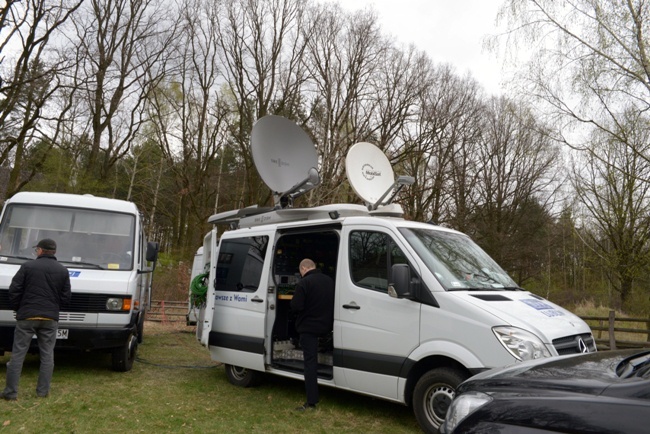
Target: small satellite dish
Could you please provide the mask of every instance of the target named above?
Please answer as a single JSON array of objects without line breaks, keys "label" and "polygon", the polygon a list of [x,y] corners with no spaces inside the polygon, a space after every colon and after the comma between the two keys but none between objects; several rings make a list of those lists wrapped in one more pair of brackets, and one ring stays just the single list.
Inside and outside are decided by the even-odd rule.
[{"label": "small satellite dish", "polygon": [[354,191],[362,200],[368,204],[374,204],[390,189],[394,182],[394,173],[391,165],[387,157],[378,147],[373,144],[365,142],[360,142],[353,145],[349,150],[346,157],[346,175]]},{"label": "small satellite dish", "polygon": [[263,181],[274,193],[276,205],[280,203],[283,197],[292,199],[310,190],[321,182],[317,171],[318,159],[315,147],[306,132],[293,122],[281,116],[270,115],[261,118],[255,122],[251,135],[251,150],[254,163]]},{"label": "small satellite dish", "polygon": [[409,176],[400,176],[396,181],[390,162],[383,152],[373,144],[365,142],[361,142],[352,146],[349,150],[346,157],[346,174],[353,189],[360,198],[365,201],[370,211],[376,210],[380,206],[391,204],[398,192],[406,185],[414,184],[414,178]]}]

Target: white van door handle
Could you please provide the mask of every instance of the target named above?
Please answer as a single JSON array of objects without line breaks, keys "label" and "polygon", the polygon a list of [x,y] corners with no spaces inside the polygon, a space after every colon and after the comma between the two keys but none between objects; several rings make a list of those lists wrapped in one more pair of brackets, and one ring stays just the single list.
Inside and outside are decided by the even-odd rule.
[{"label": "white van door handle", "polygon": [[257,296],[255,296],[255,297],[251,299],[251,302],[259,303],[263,303],[263,299],[262,299]]},{"label": "white van door handle", "polygon": [[354,302],[350,303],[352,304],[344,304],[343,307],[344,309],[348,309],[359,310],[360,308],[361,307]]}]

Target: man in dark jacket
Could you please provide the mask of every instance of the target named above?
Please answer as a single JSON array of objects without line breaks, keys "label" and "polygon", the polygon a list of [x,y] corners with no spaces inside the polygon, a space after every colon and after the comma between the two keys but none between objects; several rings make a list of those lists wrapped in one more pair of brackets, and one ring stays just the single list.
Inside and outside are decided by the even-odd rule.
[{"label": "man in dark jacket", "polygon": [[68,269],[56,261],[55,255],[57,247],[55,241],[43,238],[35,247],[37,259],[24,263],[13,278],[9,288],[9,303],[16,312],[16,324],[11,358],[7,365],[6,386],[1,396],[6,400],[16,400],[23,363],[30,346],[33,336],[37,336],[40,358],[40,368],[36,391],[39,397],[46,397],[49,393],[54,365],[54,348],[56,341],[60,308],[68,303],[71,297],[71,288]]},{"label": "man in dark jacket", "polygon": [[315,267],[315,263],[310,259],[303,259],[300,264],[299,269],[302,278],[296,286],[291,303],[291,310],[297,314],[295,324],[296,330],[300,335],[300,345],[303,351],[304,365],[304,373],[307,402],[296,409],[302,411],[315,408],[319,400],[317,379],[318,359],[318,338],[329,334],[333,328],[334,302],[334,281]]}]

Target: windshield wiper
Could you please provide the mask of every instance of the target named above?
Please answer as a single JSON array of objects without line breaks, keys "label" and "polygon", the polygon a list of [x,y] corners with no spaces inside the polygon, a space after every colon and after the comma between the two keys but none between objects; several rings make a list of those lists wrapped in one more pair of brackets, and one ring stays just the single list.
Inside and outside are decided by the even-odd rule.
[{"label": "windshield wiper", "polygon": [[493,291],[498,291],[503,290],[503,288],[487,287],[479,287],[473,286],[475,287],[448,287],[446,288],[448,292],[467,291],[482,291],[486,292]]},{"label": "windshield wiper", "polygon": [[97,264],[93,263],[86,262],[70,261],[58,261],[64,264],[72,264],[72,269],[76,266],[82,266],[89,267],[97,269],[104,270],[105,268]]},{"label": "windshield wiper", "polygon": [[467,273],[467,274],[472,276],[472,279],[491,282],[499,284],[501,284],[501,282],[490,276],[481,272],[474,272],[472,273]]}]

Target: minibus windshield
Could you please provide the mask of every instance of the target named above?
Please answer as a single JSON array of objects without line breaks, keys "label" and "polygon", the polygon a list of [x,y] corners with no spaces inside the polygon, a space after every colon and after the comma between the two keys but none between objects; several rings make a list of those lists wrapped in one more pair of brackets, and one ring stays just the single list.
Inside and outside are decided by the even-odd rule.
[{"label": "minibus windshield", "polygon": [[400,228],[400,231],[429,269],[437,278],[444,288],[450,291],[455,290],[479,290],[518,289],[518,286],[495,261],[467,236],[462,234],[431,229],[413,228]]},{"label": "minibus windshield", "polygon": [[27,204],[10,204],[6,209],[0,224],[0,257],[18,260],[32,259],[36,257],[34,247],[40,239],[51,238],[57,243],[56,258],[68,268],[83,268],[117,270],[133,270],[135,215],[95,210]]}]

